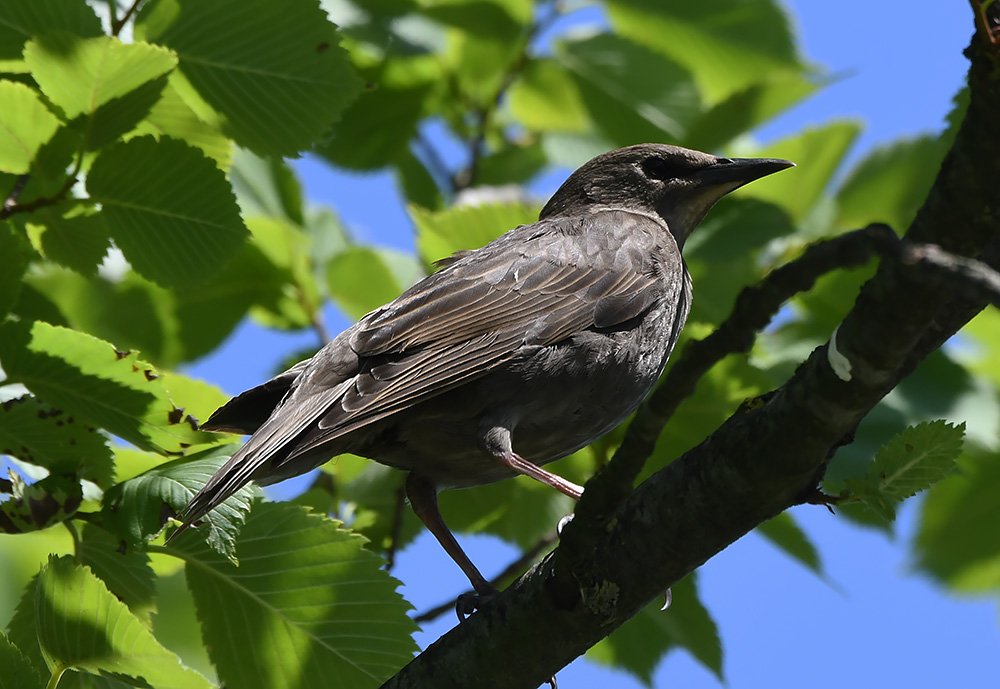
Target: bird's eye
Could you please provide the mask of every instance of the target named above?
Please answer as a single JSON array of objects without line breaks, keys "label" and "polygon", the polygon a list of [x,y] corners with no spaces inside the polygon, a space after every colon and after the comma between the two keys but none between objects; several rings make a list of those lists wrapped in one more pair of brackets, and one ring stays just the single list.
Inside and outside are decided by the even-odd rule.
[{"label": "bird's eye", "polygon": [[643,171],[646,176],[653,179],[664,180],[684,176],[687,171],[680,165],[668,161],[662,157],[658,156],[651,156],[642,161],[641,166]]}]

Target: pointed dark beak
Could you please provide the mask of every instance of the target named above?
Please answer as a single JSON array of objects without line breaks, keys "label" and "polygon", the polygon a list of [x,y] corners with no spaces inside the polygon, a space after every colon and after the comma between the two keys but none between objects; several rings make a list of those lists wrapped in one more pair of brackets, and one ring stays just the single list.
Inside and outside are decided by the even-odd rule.
[{"label": "pointed dark beak", "polygon": [[791,162],[783,159],[751,158],[737,158],[733,159],[719,158],[717,163],[699,171],[698,176],[701,180],[703,186],[725,185],[731,190],[753,181],[787,168],[796,166]]}]

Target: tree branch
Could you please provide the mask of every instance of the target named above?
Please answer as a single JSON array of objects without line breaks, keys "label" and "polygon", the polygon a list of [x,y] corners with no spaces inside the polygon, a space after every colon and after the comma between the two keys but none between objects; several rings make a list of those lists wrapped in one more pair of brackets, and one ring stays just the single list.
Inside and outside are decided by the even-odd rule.
[{"label": "tree branch", "polygon": [[[846,380],[837,375],[828,363],[829,344],[817,348],[784,386],[739,411],[710,437],[640,485],[608,524],[596,534],[581,533],[587,522],[578,518],[588,499],[585,491],[576,518],[563,529],[561,546],[476,614],[430,646],[383,687],[537,687],[560,668],[629,619],[657,595],[752,528],[813,494],[832,453],[863,417],[928,354],[981,308],[984,299],[943,289],[941,275],[927,269],[927,263],[884,260],[837,331],[838,350],[852,365]],[[967,53],[971,57],[969,110],[931,190],[905,238],[916,244],[934,243],[954,255],[987,257],[1000,239],[1000,190],[1000,152],[995,133],[996,112],[1000,112],[1000,75],[995,57],[976,39]],[[650,430],[631,425],[626,436]]]}]

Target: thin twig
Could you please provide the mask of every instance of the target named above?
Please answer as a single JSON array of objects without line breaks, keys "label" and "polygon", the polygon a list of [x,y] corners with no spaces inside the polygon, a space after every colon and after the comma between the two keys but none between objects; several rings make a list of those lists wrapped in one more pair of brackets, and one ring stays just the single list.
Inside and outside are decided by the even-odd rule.
[{"label": "thin twig", "polygon": [[[62,201],[77,181],[74,174],[68,178],[66,182],[60,190],[50,197],[40,198],[26,204],[19,204],[16,200],[17,196],[12,192],[8,198],[0,212],[0,221],[18,213],[28,213],[43,207],[54,205]],[[18,196],[24,187],[22,185],[22,189],[15,188]],[[27,174],[21,177],[27,182]]]},{"label": "thin twig", "polygon": [[[554,531],[540,539],[515,560],[510,563],[497,575],[490,582],[499,587],[505,581],[518,574],[530,563],[534,562],[538,555],[552,547],[558,539],[558,535]],[[455,608],[455,600],[444,602],[417,615],[412,619],[419,624],[431,621]]]},{"label": "thin twig", "polygon": [[135,0],[132,4],[119,20],[112,22],[112,35],[117,37],[121,30],[137,9],[142,0]]},{"label": "thin twig", "polygon": [[553,3],[549,12],[532,23],[522,35],[522,42],[516,58],[508,66],[494,92],[488,100],[475,111],[478,121],[475,131],[469,143],[470,159],[468,167],[457,175],[453,183],[456,190],[460,191],[471,186],[475,183],[484,151],[486,138],[492,118],[507,91],[529,62],[531,43],[563,13],[559,3]]},{"label": "thin twig", "polygon": [[4,203],[1,211],[0,209],[0,219],[6,218],[9,214],[13,213],[13,209],[17,206],[17,200],[25,187],[30,177],[30,174],[22,174],[17,179],[12,189]]}]

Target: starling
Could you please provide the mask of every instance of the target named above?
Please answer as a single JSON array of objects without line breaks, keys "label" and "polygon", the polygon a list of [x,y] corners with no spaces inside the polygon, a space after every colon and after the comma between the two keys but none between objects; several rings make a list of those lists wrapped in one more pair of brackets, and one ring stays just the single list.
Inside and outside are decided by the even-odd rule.
[{"label": "starling", "polygon": [[584,489],[543,469],[542,465],[571,454],[613,429],[637,409],[660,375],[689,313],[692,294],[690,277],[680,253],[686,239],[720,197],[742,185],[793,165],[780,159],[730,159],[668,145],[642,144],[615,150],[592,159],[571,175],[544,207],[537,222],[515,228],[480,249],[458,252],[396,299],[366,315],[307,360],[230,400],[201,428],[252,436],[182,509],[179,534],[251,480],[265,485],[307,472],[339,454],[353,453],[408,472],[404,488],[414,511],[468,577],[477,594],[490,597],[496,590],[464,553],[442,519],[436,502],[439,489],[476,487],[523,473],[577,499]]}]

